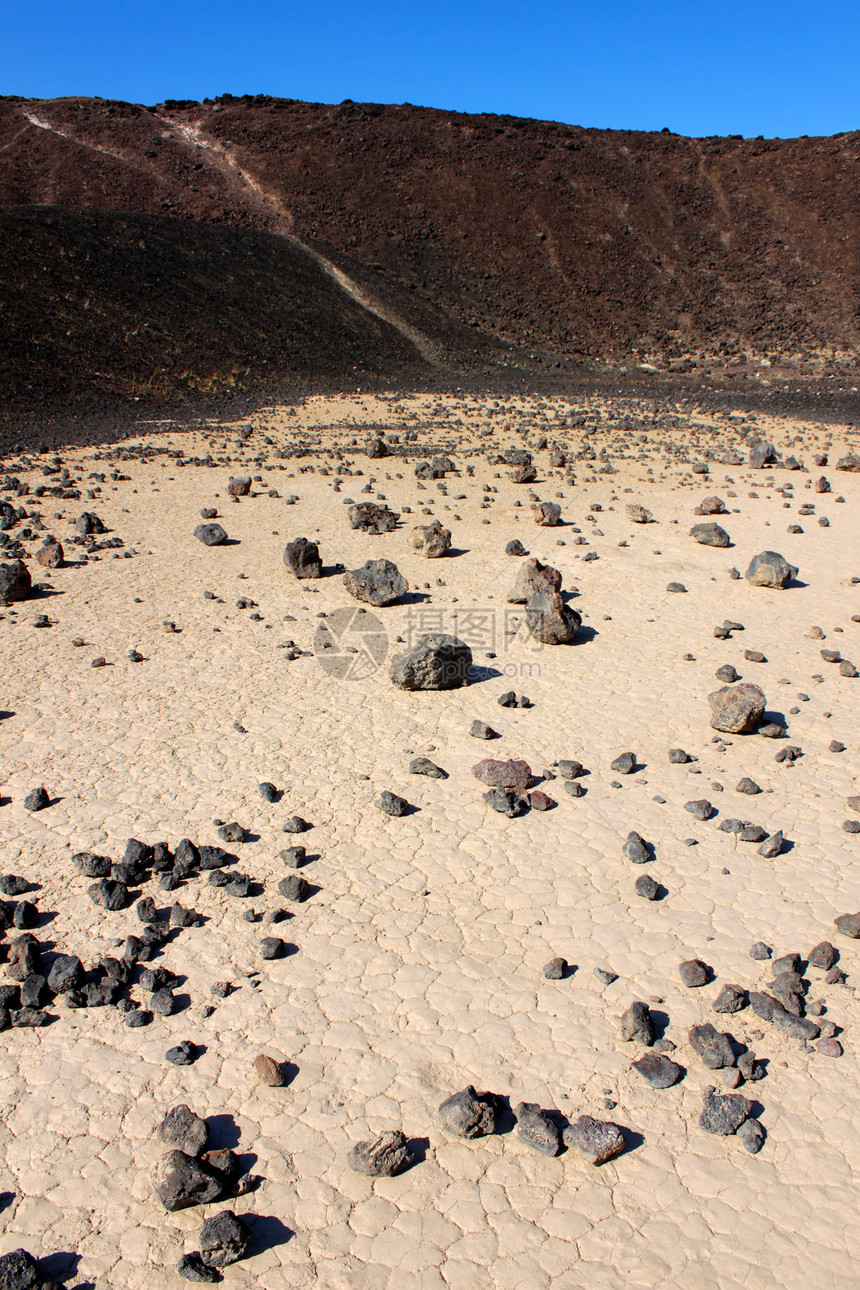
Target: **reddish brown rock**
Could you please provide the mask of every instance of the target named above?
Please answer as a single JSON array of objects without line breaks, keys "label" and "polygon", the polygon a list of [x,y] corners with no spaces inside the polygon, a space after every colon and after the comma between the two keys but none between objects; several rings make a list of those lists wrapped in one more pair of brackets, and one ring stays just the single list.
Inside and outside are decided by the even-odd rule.
[{"label": "reddish brown rock", "polygon": [[472,767],[473,774],[478,780],[489,786],[524,790],[529,788],[535,783],[529,766],[524,760],[505,760],[483,759]]}]

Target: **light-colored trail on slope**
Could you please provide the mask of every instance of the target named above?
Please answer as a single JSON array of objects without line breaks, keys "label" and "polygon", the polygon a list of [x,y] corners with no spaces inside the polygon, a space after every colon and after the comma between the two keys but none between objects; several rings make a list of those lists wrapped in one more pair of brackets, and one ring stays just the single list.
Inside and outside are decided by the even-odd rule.
[{"label": "light-colored trail on slope", "polygon": [[[166,114],[160,118],[176,130],[179,137],[191,147],[207,152],[220,170],[234,181],[238,178],[244,187],[258,203],[279,216],[275,232],[286,239],[314,261],[324,274],[364,310],[390,325],[416,348],[425,360],[433,366],[445,366],[443,353],[424,333],[410,324],[372,293],[364,288],[320,252],[304,243],[292,230],[292,216],[276,196],[267,193],[253,176],[241,166],[231,151],[220,142],[209,139],[198,125],[190,125]],[[52,133],[78,146],[85,147],[128,165],[135,165],[119,153],[76,136],[29,110],[22,108],[22,113],[28,122],[38,128]]]},{"label": "light-colored trail on slope", "polygon": [[292,216],[277,196],[265,191],[253,175],[243,168],[229,148],[217,141],[208,138],[198,124],[188,124],[170,116],[164,116],[188,144],[210,154],[223,173],[239,178],[242,183],[267,209],[276,213],[279,218],[279,227],[275,230],[311,258],[330,279],[362,308],[390,325],[412,344],[427,361],[436,367],[443,364],[444,360],[439,348],[422,332],[409,323],[372,293],[364,288],[320,252],[305,243],[294,234]]}]

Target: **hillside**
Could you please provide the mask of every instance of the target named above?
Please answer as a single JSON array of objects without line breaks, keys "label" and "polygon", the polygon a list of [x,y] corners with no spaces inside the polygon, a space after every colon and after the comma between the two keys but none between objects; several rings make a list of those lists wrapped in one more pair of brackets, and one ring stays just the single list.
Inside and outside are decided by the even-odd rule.
[{"label": "hillside", "polygon": [[[148,380],[159,359],[158,336],[179,347],[160,364],[179,371],[192,365],[183,348],[197,332],[206,346],[222,288],[229,297],[230,342],[213,351],[212,372],[194,366],[191,386],[252,386],[272,371],[277,379],[340,379],[344,369],[391,380],[414,378],[418,371],[490,371],[501,360],[544,371],[596,364],[754,382],[778,377],[853,387],[860,339],[860,134],[794,140],[688,139],[670,134],[588,130],[550,122],[346,102],[334,107],[252,95],[198,104],[169,102],[152,107],[92,99],[0,100],[0,206],[52,208],[50,212],[9,213],[12,244],[4,253],[3,346],[11,326],[19,348],[41,316],[40,347],[64,350],[63,319],[116,394]],[[93,235],[94,211],[131,213],[148,221],[139,259],[121,224],[103,222],[109,245],[97,262],[101,313],[131,333],[142,321],[153,332],[139,351],[104,349],[111,328],[92,329],[68,292],[62,259]],[[370,332],[351,351],[328,326],[333,314],[309,321],[320,299],[294,296],[309,289],[311,267],[341,292],[340,323],[357,308]],[[180,268],[191,254],[209,256],[207,274],[231,259],[234,246],[240,265],[232,282],[200,284]],[[153,325],[122,285],[160,279],[159,316]],[[48,304],[27,255],[41,257],[54,283]],[[30,283],[26,306],[8,289],[7,274]],[[292,343],[289,328],[303,317],[306,338]]]}]

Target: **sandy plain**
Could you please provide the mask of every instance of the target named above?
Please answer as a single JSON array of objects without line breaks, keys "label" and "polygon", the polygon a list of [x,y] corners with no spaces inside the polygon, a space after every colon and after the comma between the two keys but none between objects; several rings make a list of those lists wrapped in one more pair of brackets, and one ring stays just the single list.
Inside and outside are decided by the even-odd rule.
[{"label": "sandy plain", "polygon": [[[0,610],[3,870],[39,883],[40,941],[92,964],[138,926],[133,908],[113,914],[94,907],[69,857],[81,849],[120,858],[127,839],[218,842],[213,819],[238,820],[258,839],[232,848],[261,889],[241,902],[195,878],[177,895],[207,920],[169,943],[160,960],[183,977],[183,1011],[132,1031],[115,1009],[55,1009],[51,1026],[6,1031],[0,1052],[2,1251],[25,1246],[71,1285],[116,1289],[177,1287],[176,1260],[196,1245],[202,1219],[225,1204],[167,1214],[153,1199],[148,1181],[163,1113],[183,1101],[209,1120],[212,1143],[236,1147],[260,1186],[228,1204],[253,1231],[247,1258],[224,1270],[225,1286],[502,1290],[644,1287],[846,1290],[858,1283],[860,1158],[855,973],[860,944],[835,934],[834,917],[860,908],[859,836],[842,830],[858,780],[859,683],[820,659],[823,646],[860,660],[860,477],[831,468],[858,444],[857,431],[762,416],[753,422],[685,410],[662,426],[648,407],[559,399],[505,401],[406,396],[325,400],[259,413],[245,425],[212,426],[59,455],[94,500],[39,502],[46,529],[66,543],[81,510],[94,510],[131,550],[32,574],[55,594]],[[385,664],[349,681],[331,676],[313,646],[321,618],[352,604],[338,575],[300,584],[282,565],[283,544],[301,534],[319,542],[327,566],[388,556],[425,600],[378,610],[394,653],[427,627],[456,631],[474,650],[475,680],[456,692],[409,694],[392,688]],[[724,982],[761,989],[769,967],[748,957],[753,941],[803,954],[825,937],[837,944],[848,982],[828,987],[812,968],[809,999],[823,997],[846,1051],[836,1060],[786,1038],[750,1011],[717,1018],[710,1005]],[[468,1083],[575,1117],[584,1111],[630,1130],[625,1154],[596,1169],[571,1152],[539,1156],[510,1132],[466,1142],[447,1136],[435,1115],[440,1101]],[[687,1045],[688,1027],[710,1019],[768,1060],[767,1078],[739,1090],[757,1101],[768,1138],[759,1156],[697,1127],[704,1089],[717,1081]],[[559,569],[589,632],[572,646],[538,647],[523,636],[521,607],[505,603],[519,563],[503,553],[511,537]],[[525,758],[537,775],[565,756],[587,765],[586,796],[574,801],[551,779],[540,785],[559,805],[510,821],[487,807],[470,767],[483,756]],[[761,686],[805,754],[793,766],[774,762],[779,743],[752,735],[714,744],[707,697],[727,662]],[[307,876],[319,889],[278,928],[296,952],[264,963],[257,948],[269,925],[244,919],[280,905],[282,822],[293,813],[309,820]],[[652,1000],[687,1076],[671,1090],[651,1090],[630,1067],[642,1049],[619,1040],[619,1016],[633,999]],[[371,1180],[347,1168],[354,1141],[399,1127],[418,1145],[419,1163],[398,1178]],[[462,473],[417,489],[413,457],[368,461],[360,446],[377,431],[452,454]],[[538,482],[516,486],[492,455],[541,437],[567,446],[575,482],[537,450]],[[722,462],[752,428],[806,463],[805,473]],[[654,843],[663,900],[640,900],[621,844],[632,828]],[[772,592],[727,575],[770,548],[800,567],[798,585]],[[689,535],[695,504],[713,493],[727,500],[731,550],[699,546]],[[376,537],[350,530],[344,501],[383,497],[404,516],[402,529]],[[772,861],[717,827],[734,814],[783,831],[791,846]],[[428,561],[406,544],[425,507],[452,529],[456,555]],[[215,506],[235,545],[207,549],[191,536],[202,506]],[[259,1051],[291,1063],[287,1088],[261,1087],[252,1066]],[[713,967],[715,982],[697,991],[682,986],[677,964],[696,955]],[[561,503],[564,527],[535,527],[528,491]],[[167,1065],[164,1051],[186,1038],[204,1050],[191,1067]],[[389,788],[419,808],[403,819],[385,816],[376,803]],[[407,773],[413,755],[428,754],[450,777],[436,782]],[[233,503],[225,491],[230,474],[261,475],[252,496]],[[544,980],[542,966],[557,954],[577,968],[563,980]],[[30,815],[22,798],[44,783],[53,805]],[[683,805],[706,796],[720,811],[699,824]],[[533,700],[532,709],[501,709],[497,697],[512,688]],[[502,737],[486,744],[468,736],[472,719],[488,721]],[[617,777],[609,762],[629,748],[643,768]],[[43,460],[5,468],[36,487]],[[279,448],[305,436],[310,455],[278,458]],[[725,617],[745,624],[729,641],[712,636]],[[655,522],[630,524],[628,502],[646,505]],[[734,792],[746,774],[765,790],[753,799]],[[677,745],[699,758],[690,766],[667,763]],[[284,790],[276,805],[260,798],[261,780]],[[237,988],[223,1001],[208,992],[221,979]],[[592,974],[601,965],[619,974],[609,986]],[[830,451],[827,470],[812,466],[815,451]],[[173,449],[214,464],[180,464]],[[307,652],[288,662],[288,640]],[[834,491],[813,492],[822,472]]]}]

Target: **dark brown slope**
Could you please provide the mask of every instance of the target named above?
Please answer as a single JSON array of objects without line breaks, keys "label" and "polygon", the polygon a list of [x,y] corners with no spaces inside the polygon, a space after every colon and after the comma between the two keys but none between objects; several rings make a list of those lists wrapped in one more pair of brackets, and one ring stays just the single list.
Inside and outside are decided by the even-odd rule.
[{"label": "dark brown slope", "polygon": [[0,100],[0,202],[133,211],[175,220],[293,235],[348,271],[354,285],[373,299],[419,354],[448,368],[500,359],[499,341],[519,347],[538,365],[594,360],[618,366],[641,363],[737,378],[763,373],[754,361],[766,355],[777,365],[766,373],[855,385],[860,324],[860,134],[793,140],[687,139],[672,135],[588,130],[552,123],[397,106],[308,104],[258,97],[150,107],[97,100]]},{"label": "dark brown slope", "polygon": [[393,371],[418,382],[427,375],[428,364],[392,326],[365,310],[337,287],[308,255],[283,238],[269,233],[180,223],[160,216],[35,208],[7,208],[0,211],[0,377],[7,413],[38,405],[100,407],[112,401],[144,398],[168,404],[193,396],[288,383],[295,388],[343,385],[386,379]]}]

